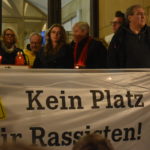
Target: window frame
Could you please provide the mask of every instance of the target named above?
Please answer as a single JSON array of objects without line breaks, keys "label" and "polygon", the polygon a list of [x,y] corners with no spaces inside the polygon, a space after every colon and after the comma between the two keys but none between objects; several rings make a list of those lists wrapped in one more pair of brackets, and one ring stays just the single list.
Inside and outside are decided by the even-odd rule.
[{"label": "window frame", "polygon": [[[61,24],[62,17],[61,16],[61,0],[48,0],[48,28],[53,24],[57,23],[60,24]],[[99,0],[90,0],[90,15],[91,13],[90,17],[91,31],[91,35],[96,38],[100,37],[99,36]],[[2,0],[0,0],[0,34],[2,34]]]}]

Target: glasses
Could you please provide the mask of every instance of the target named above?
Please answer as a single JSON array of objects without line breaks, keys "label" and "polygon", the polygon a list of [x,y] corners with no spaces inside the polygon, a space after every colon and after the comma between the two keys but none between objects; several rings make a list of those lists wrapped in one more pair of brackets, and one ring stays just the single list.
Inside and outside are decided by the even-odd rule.
[{"label": "glasses", "polygon": [[5,34],[5,36],[10,37],[8,36],[13,37],[16,35],[12,34]]}]

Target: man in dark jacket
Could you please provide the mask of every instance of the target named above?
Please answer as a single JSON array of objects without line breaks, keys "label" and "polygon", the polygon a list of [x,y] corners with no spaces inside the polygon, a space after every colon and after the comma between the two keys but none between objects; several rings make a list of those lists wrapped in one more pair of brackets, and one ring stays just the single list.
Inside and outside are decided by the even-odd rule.
[{"label": "man in dark jacket", "polygon": [[106,49],[100,41],[97,41],[93,39],[93,38],[89,36],[89,25],[85,22],[79,22],[75,24],[73,28],[73,38],[74,38],[72,43],[71,44],[73,50],[73,54],[74,68],[106,68],[107,62],[107,51]]},{"label": "man in dark jacket", "polygon": [[146,17],[144,9],[139,5],[135,5],[128,8],[126,14],[128,21],[127,25],[122,26],[114,36],[110,44],[108,52],[108,66],[111,68],[149,68],[150,66],[150,28],[146,24]]}]

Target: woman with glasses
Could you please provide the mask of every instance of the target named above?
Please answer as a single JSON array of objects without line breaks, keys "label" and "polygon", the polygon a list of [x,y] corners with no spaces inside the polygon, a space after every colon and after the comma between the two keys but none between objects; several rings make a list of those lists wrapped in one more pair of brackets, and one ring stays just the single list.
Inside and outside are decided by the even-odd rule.
[{"label": "woman with glasses", "polygon": [[34,68],[71,68],[73,66],[70,60],[71,59],[70,54],[70,49],[68,45],[66,43],[66,34],[65,30],[62,26],[58,24],[54,24],[49,30],[46,36],[47,40],[47,43],[43,51],[40,51],[37,55],[36,59],[34,63]]},{"label": "woman with glasses", "polygon": [[[0,62],[1,64],[20,65],[25,65],[26,63],[25,57],[23,51],[24,50],[22,50],[16,46],[17,40],[16,34],[15,33],[12,29],[8,28],[4,30],[3,33],[1,44],[0,51],[0,56],[1,60]],[[18,61],[17,63],[17,55],[20,55],[21,56],[21,60],[20,62]]]}]

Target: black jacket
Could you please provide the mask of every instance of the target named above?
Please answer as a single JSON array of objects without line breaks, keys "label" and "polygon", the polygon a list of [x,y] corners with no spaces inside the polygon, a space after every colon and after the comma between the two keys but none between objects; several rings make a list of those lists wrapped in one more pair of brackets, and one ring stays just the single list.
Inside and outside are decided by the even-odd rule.
[{"label": "black jacket", "polygon": [[[89,69],[96,68],[106,68],[107,64],[107,50],[100,41],[95,40],[93,39],[90,43],[87,54],[86,67],[87,68],[91,68]],[[78,59],[88,39],[87,37],[86,39],[84,39],[78,44],[77,53],[77,59]],[[73,41],[71,44],[72,50],[72,54],[74,51],[75,44]],[[74,61],[74,58],[72,58],[73,59]],[[73,53],[72,56],[73,57]]]},{"label": "black jacket", "polygon": [[71,68],[73,67],[73,63],[70,61],[72,61],[71,59],[71,55],[70,46],[69,45],[65,45],[55,54],[50,54],[46,55],[44,49],[41,50],[37,55],[34,63],[33,68],[59,68],[57,69],[62,68]]},{"label": "black jacket", "polygon": [[124,25],[126,26],[122,26],[114,36],[112,40],[108,49],[108,67],[111,68],[150,68],[150,27],[146,26],[142,29],[140,33],[136,35],[130,30],[128,25]]},{"label": "black jacket", "polygon": [[[25,60],[25,56],[23,50],[19,48],[15,48],[11,53],[7,52],[2,46],[0,49],[0,54],[2,57],[2,64],[8,64],[15,65],[15,60],[18,52],[22,52],[22,53],[24,57]],[[26,64],[26,59],[25,61],[25,66]]]}]

